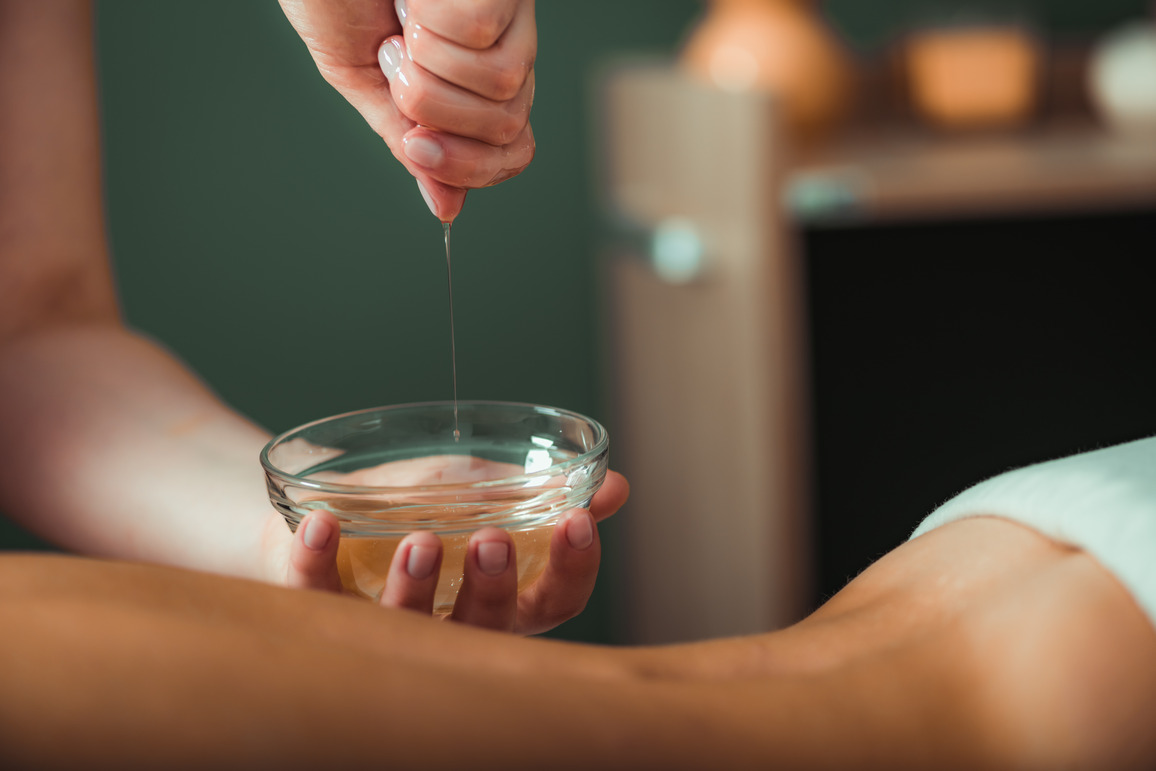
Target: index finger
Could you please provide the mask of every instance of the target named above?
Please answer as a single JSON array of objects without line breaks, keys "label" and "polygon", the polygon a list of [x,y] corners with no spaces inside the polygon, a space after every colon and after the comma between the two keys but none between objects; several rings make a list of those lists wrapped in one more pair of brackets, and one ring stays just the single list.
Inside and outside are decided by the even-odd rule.
[{"label": "index finger", "polygon": [[444,38],[465,47],[480,50],[488,48],[498,41],[509,26],[522,0],[437,0],[397,0],[398,14],[406,25],[417,24],[430,30]]},{"label": "index finger", "polygon": [[537,36],[533,5],[523,5],[518,8],[514,17],[502,35],[493,45],[481,50],[459,45],[447,40],[431,29],[415,24],[409,25],[404,31],[404,45],[408,55],[426,71],[456,86],[495,102],[504,102],[514,99],[522,91],[536,58],[537,48]]}]

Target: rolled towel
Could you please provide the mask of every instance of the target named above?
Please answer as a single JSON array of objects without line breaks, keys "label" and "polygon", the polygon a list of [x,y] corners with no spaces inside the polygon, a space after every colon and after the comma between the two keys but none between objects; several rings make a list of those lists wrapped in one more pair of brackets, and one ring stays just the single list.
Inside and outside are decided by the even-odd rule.
[{"label": "rolled towel", "polygon": [[1015,469],[986,480],[953,497],[930,514],[914,531],[912,539],[950,522],[974,516],[999,516],[1027,526],[1053,539],[1085,550],[1116,576],[1156,626],[1156,437],[1152,437]]}]

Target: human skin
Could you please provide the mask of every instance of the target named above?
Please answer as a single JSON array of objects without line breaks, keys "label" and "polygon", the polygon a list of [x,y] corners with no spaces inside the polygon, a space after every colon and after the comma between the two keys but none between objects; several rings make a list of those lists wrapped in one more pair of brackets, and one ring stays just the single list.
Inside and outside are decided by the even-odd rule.
[{"label": "human skin", "polygon": [[75,765],[297,767],[367,763],[395,768],[819,768],[960,769],[1152,768],[1156,753],[1156,631],[1123,587],[1091,557],[1005,520],[980,517],[946,526],[894,549],[806,619],[780,632],[658,648],[610,648],[500,635],[401,611],[378,611],[352,599],[153,567],[34,556],[0,558],[0,624],[11,633],[0,636],[0,763],[6,767]]},{"label": "human skin", "polygon": [[537,42],[533,0],[342,0],[280,0],[284,13],[304,41],[322,76],[352,104],[416,179],[429,208],[442,222],[451,222],[461,210],[467,189],[494,185],[520,173],[534,157],[535,144],[529,116],[534,94],[534,64]]},{"label": "human skin", "polygon": [[[270,434],[226,406],[166,348],[126,327],[119,316],[104,229],[98,124],[89,4],[78,0],[0,0],[0,283],[6,294],[0,310],[0,511],[51,542],[87,554],[164,563],[307,588],[338,590],[336,520],[325,512],[309,516],[294,536],[268,501],[258,457]],[[551,545],[551,563],[536,585],[516,594],[516,555],[507,533],[489,527],[474,534],[455,619],[479,625],[524,633],[542,632],[582,611],[593,587],[600,559],[596,521],[612,514],[625,500],[628,488],[622,476],[612,473],[587,510],[566,513]],[[399,568],[438,561],[442,545],[428,533],[407,538],[385,603],[425,611],[432,607],[437,572],[413,576]],[[482,564],[484,554],[500,559]]]}]

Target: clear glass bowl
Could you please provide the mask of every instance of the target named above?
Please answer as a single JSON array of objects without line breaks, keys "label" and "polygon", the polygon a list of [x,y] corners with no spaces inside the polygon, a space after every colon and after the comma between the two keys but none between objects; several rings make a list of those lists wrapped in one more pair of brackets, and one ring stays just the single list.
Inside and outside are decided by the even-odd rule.
[{"label": "clear glass bowl", "polygon": [[397,405],[352,412],[311,422],[274,438],[260,453],[270,500],[294,531],[304,516],[317,509],[330,510],[342,524],[338,564],[344,588],[351,593],[376,600],[384,588],[390,563],[400,540],[411,531],[428,530],[438,535],[445,547],[434,612],[439,616],[450,613],[460,585],[469,534],[486,525],[507,530],[515,541],[520,589],[534,580],[548,561],[550,537],[559,514],[586,506],[605,478],[609,445],[607,431],[593,419],[562,409],[528,404],[473,401]]}]

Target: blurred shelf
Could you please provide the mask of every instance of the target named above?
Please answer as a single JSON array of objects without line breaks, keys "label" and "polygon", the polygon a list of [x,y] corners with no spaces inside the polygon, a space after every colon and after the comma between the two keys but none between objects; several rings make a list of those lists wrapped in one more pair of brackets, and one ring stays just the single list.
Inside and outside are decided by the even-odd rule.
[{"label": "blurred shelf", "polygon": [[881,132],[843,138],[795,165],[787,176],[784,189],[786,211],[796,223],[812,227],[880,221],[1063,212],[1156,205],[1156,138],[1115,135],[1090,125],[1072,125],[1005,134],[962,137],[909,132]]}]

